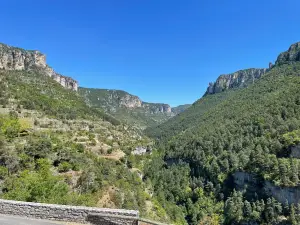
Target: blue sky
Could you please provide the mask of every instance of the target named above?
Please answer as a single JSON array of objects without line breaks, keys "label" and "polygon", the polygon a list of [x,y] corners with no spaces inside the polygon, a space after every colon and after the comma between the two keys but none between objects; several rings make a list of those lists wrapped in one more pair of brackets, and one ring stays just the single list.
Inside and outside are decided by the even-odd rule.
[{"label": "blue sky", "polygon": [[169,0],[93,0],[3,0],[1,4],[1,34],[0,42],[29,49],[37,49],[46,54],[48,63],[58,72],[76,79],[80,82],[80,86],[117,89],[121,89],[141,97],[143,101],[168,103],[174,106],[186,103],[191,103],[202,96],[206,89],[209,82],[214,81],[221,74],[233,72],[242,69],[253,67],[267,67],[270,61],[275,61],[279,53],[287,49],[291,44],[300,40],[300,18],[299,14],[300,0],[287,0],[283,1],[273,0]]}]

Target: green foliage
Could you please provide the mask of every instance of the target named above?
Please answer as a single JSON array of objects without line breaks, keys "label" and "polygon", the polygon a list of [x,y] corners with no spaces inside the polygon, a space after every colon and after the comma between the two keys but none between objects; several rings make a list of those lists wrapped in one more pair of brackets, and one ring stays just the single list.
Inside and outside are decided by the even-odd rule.
[{"label": "green foliage", "polygon": [[[181,207],[189,224],[196,224],[200,221],[213,216],[223,214],[219,208],[214,208],[208,205],[203,208],[197,208],[197,201],[184,190],[190,189],[192,194],[199,186],[205,190],[206,196],[213,193],[209,200],[220,204],[225,203],[224,212],[224,222],[228,224],[237,224],[247,220],[257,221],[259,223],[277,223],[283,214],[282,206],[272,198],[268,199],[260,193],[259,198],[263,198],[267,209],[261,210],[255,209],[261,207],[257,202],[254,191],[245,195],[237,192],[230,193],[233,186],[227,185],[232,173],[238,171],[243,171],[255,174],[263,183],[266,179],[275,185],[292,187],[299,185],[299,159],[289,159],[290,148],[299,144],[300,116],[300,94],[299,90],[300,80],[299,74],[300,70],[300,62],[275,67],[262,77],[254,84],[242,89],[233,89],[220,93],[203,97],[184,112],[165,123],[154,128],[145,130],[147,134],[154,138],[158,139],[158,147],[163,150],[163,155],[149,166],[147,174],[154,185],[154,190],[157,195],[161,196],[160,201],[172,202]],[[175,172],[184,164],[188,172],[183,171]],[[181,179],[185,185],[179,186]],[[176,184],[167,178],[172,177]],[[153,168],[159,168],[158,172]],[[291,214],[289,209],[287,214]],[[194,208],[198,210],[189,210]]]},{"label": "green foliage", "polygon": [[6,180],[5,187],[7,191],[4,195],[4,198],[17,200],[24,201],[44,202],[55,203],[65,203],[68,193],[69,189],[66,183],[64,183],[62,179],[56,176],[52,175],[50,168],[50,164],[47,160],[43,159],[39,159],[37,163],[38,171],[31,172],[26,170],[21,173],[19,177],[13,177],[10,179]]},{"label": "green foliage", "polygon": [[[147,205],[154,201],[147,192],[151,187],[151,183],[145,184],[141,178],[143,163],[147,158],[134,159],[133,166],[138,165],[141,171],[135,172],[135,168],[129,168],[125,161],[112,160],[101,158],[95,149],[99,149],[102,144],[112,144],[111,152],[118,147],[130,156],[130,150],[138,145],[144,146],[149,144],[149,139],[142,136],[135,128],[123,125],[113,117],[105,113],[99,108],[95,109],[88,106],[83,99],[75,92],[65,89],[50,78],[41,74],[37,71],[2,71],[0,73],[0,105],[12,109],[8,115],[0,115],[0,197],[7,199],[62,204],[96,206],[103,204],[101,197],[110,195],[108,205],[122,208],[140,210],[141,215],[169,222],[170,218],[166,214],[160,202],[155,202],[154,215]],[[4,109],[1,113],[6,113],[8,109]],[[161,216],[157,216],[160,209]]]},{"label": "green foliage", "polygon": [[0,114],[0,133],[4,134],[6,137],[11,139],[12,138],[17,137],[20,131],[21,126],[18,120],[15,116],[11,115],[12,116],[1,116]]},{"label": "green foliage", "polygon": [[293,145],[295,145],[299,143],[300,141],[300,130],[293,130],[293,131],[283,134],[283,138],[285,142],[288,146]]},{"label": "green foliage", "polygon": [[59,164],[58,169],[59,172],[67,172],[73,168],[71,164],[67,162],[63,162]]}]

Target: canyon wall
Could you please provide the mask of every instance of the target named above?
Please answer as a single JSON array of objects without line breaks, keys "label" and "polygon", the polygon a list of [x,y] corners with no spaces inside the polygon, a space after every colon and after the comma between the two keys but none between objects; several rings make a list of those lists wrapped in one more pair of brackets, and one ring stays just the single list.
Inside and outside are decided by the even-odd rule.
[{"label": "canyon wall", "polygon": [[19,48],[6,45],[0,43],[0,69],[7,70],[23,70],[27,71],[36,70],[52,78],[64,87],[71,90],[78,91],[78,82],[73,79],[69,77],[64,76],[54,71],[51,67],[47,65],[46,60],[46,56],[38,51],[30,50],[26,50]]}]

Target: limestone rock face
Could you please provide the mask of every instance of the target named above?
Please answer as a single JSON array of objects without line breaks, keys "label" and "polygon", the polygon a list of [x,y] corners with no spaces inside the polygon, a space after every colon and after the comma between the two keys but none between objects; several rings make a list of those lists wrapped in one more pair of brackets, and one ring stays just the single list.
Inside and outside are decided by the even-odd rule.
[{"label": "limestone rock face", "polygon": [[277,186],[269,181],[263,180],[258,180],[256,176],[252,174],[245,172],[236,172],[233,174],[234,188],[237,190],[241,191],[245,191],[246,195],[249,195],[257,193],[258,194],[263,194],[268,196],[273,197],[278,201],[283,204],[285,204],[286,200],[289,204],[296,204],[300,203],[300,188],[298,187],[285,187]]},{"label": "limestone rock face", "polygon": [[171,109],[170,105],[161,103],[151,103],[143,102],[142,107],[150,111],[150,112],[154,114],[159,113],[167,113],[171,114],[172,113],[172,109]]},{"label": "limestone rock face", "polygon": [[260,69],[250,68],[252,69],[241,70],[231,74],[227,74],[219,76],[215,83],[210,83],[205,94],[205,95],[209,94],[213,94],[222,92],[228,89],[240,87],[245,87],[253,83],[267,72],[267,69]]},{"label": "limestone rock face", "polygon": [[276,63],[276,65],[281,65],[286,63],[290,63],[298,61],[300,61],[300,42],[298,42],[294,44],[289,47],[288,51],[281,53],[278,57]]},{"label": "limestone rock face", "polygon": [[127,108],[133,108],[142,107],[142,101],[136,96],[128,94],[127,93],[124,97],[120,98],[120,102],[119,105]]},{"label": "limestone rock face", "polygon": [[27,71],[36,69],[41,72],[47,76],[51,77],[65,88],[77,91],[78,87],[78,82],[73,79],[69,77],[64,76],[55,72],[51,67],[47,65],[46,60],[46,56],[38,51],[26,50],[19,48],[6,45],[0,43],[0,69],[9,70],[27,70]]}]

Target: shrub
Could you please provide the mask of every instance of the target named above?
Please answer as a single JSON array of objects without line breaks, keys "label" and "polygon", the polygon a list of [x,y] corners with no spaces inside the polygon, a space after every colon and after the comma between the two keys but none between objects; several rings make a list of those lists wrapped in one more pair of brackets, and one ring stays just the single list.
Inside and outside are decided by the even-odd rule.
[{"label": "shrub", "polygon": [[58,169],[59,172],[67,172],[72,169],[72,165],[70,163],[66,162],[63,162],[59,164]]}]

